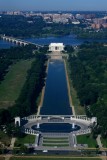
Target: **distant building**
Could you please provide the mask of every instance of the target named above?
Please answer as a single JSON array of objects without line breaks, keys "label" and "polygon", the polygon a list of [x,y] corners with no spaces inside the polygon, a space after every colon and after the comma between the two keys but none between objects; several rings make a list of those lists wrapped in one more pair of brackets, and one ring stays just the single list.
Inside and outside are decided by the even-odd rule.
[{"label": "distant building", "polygon": [[90,26],[94,29],[99,29],[103,26],[100,24],[93,24]]},{"label": "distant building", "polygon": [[101,24],[106,23],[106,19],[102,18],[95,18],[97,19],[93,19],[93,22],[96,24],[100,24],[103,25]]},{"label": "distant building", "polygon": [[107,28],[107,23],[103,23],[105,24],[93,24],[90,26],[94,29]]},{"label": "distant building", "polygon": [[81,23],[80,22],[76,20],[74,20],[73,19],[72,24],[76,25]]},{"label": "distant building", "polygon": [[53,21],[55,23],[64,23],[62,24],[68,23],[68,19],[66,18],[54,18]]},{"label": "distant building", "polygon": [[96,24],[93,23],[91,26],[94,30],[96,28]]},{"label": "distant building", "polygon": [[96,24],[96,29],[99,29],[103,26],[101,24]]},{"label": "distant building", "polygon": [[107,23],[103,24],[102,25],[103,28],[107,28]]},{"label": "distant building", "polygon": [[84,18],[87,19],[91,19],[95,18],[96,15],[94,14],[84,14]]},{"label": "distant building", "polygon": [[64,47],[66,47],[62,44],[64,43],[51,43],[49,46],[49,51],[55,52],[56,51],[60,51],[58,52],[64,51]]},{"label": "distant building", "polygon": [[76,14],[75,18],[76,16],[76,19],[84,19],[84,15],[78,14]]}]

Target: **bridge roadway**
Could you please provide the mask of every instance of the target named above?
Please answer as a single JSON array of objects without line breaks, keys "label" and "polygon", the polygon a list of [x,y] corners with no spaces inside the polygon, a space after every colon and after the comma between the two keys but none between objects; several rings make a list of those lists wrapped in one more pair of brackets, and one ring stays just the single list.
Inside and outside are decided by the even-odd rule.
[{"label": "bridge roadway", "polygon": [[42,47],[44,46],[40,45],[27,41],[20,39],[18,39],[16,38],[3,35],[1,35],[1,38],[4,40],[15,43],[20,45],[24,45],[24,46],[32,44],[30,45],[36,45],[38,47]]}]

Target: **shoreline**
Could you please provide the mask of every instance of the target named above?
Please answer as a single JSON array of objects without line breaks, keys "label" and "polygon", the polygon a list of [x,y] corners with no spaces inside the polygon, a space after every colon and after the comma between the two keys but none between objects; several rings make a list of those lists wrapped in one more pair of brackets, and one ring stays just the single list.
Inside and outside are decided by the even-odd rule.
[{"label": "shoreline", "polygon": [[66,61],[64,60],[65,71],[67,84],[68,94],[70,106],[72,110],[72,114],[75,115],[77,115],[75,113],[75,109],[73,105],[72,98],[70,92],[70,86],[69,79],[67,71]]}]

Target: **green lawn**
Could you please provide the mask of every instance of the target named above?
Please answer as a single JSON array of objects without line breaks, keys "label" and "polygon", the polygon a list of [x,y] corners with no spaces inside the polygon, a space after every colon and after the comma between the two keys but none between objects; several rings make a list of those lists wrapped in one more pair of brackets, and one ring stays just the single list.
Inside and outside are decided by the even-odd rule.
[{"label": "green lawn", "polygon": [[15,141],[15,146],[20,146],[25,143],[34,143],[35,141],[35,135],[24,135],[24,137],[22,138],[17,138],[16,143]]},{"label": "green lawn", "polygon": [[44,137],[43,140],[43,146],[47,146],[54,147],[54,146],[61,147],[61,146],[63,147],[66,146],[64,147],[69,146],[69,141],[68,137],[59,137],[61,138],[57,137]]},{"label": "green lawn", "polygon": [[76,91],[72,85],[72,81],[70,80],[71,96],[72,98],[72,103],[73,103],[76,115],[82,115],[86,114],[84,109],[80,104],[79,99],[78,99]]},{"label": "green lawn", "polygon": [[107,138],[105,139],[101,138],[101,141],[103,145],[103,147],[107,148]]},{"label": "green lawn", "polygon": [[4,78],[5,79],[1,82],[0,87],[0,107],[5,108],[10,106],[14,104],[16,99],[17,99],[23,86],[26,79],[27,71],[30,69],[31,65],[31,64],[33,60],[20,60],[20,61],[15,64],[14,63],[11,67],[10,65],[9,71]]},{"label": "green lawn", "polygon": [[77,143],[80,144],[88,144],[88,147],[93,148],[95,148],[97,144],[96,140],[91,137],[91,135],[87,134],[88,135],[83,135],[77,136]]},{"label": "green lawn", "polygon": [[63,140],[64,141],[59,140],[61,141],[57,140],[59,141],[53,140],[43,140],[43,143],[69,143],[69,141]]},{"label": "green lawn", "polygon": [[14,157],[9,160],[20,160],[18,159],[23,160],[42,160],[46,159],[51,160],[68,160],[66,159],[73,160],[102,160],[99,158],[87,158],[89,157],[85,158],[54,158],[56,157],[50,158],[46,156],[45,158],[45,156],[42,158],[35,157],[33,158],[24,158],[26,157],[20,158],[22,157],[18,158]]},{"label": "green lawn", "polygon": [[75,89],[72,84],[72,81],[70,77],[70,73],[69,66],[68,62],[66,62],[67,69],[69,80],[70,88],[70,92],[72,100],[72,103],[74,107],[76,115],[82,115],[86,114],[84,109],[80,104],[80,102],[77,96],[76,90]]},{"label": "green lawn", "polygon": [[43,143],[43,146],[52,147],[69,147],[69,143],[61,143],[63,144],[57,143],[58,144],[54,143]]},{"label": "green lawn", "polygon": [[11,141],[11,139],[8,135],[7,137],[7,133],[6,135],[3,131],[0,131],[0,142],[6,145],[6,146],[10,145]]},{"label": "green lawn", "polygon": [[47,140],[54,140],[59,141],[68,140],[68,137],[54,137],[56,138],[52,137],[45,137],[42,139]]}]

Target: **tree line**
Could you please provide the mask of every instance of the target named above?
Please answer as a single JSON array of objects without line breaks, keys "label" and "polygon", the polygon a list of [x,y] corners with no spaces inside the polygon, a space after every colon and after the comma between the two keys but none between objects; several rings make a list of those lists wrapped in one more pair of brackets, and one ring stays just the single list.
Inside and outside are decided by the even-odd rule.
[{"label": "tree line", "polygon": [[[44,28],[42,27],[45,27],[45,22],[44,22],[42,17],[38,16],[34,17],[29,18],[31,17],[18,16],[12,15],[2,15],[2,17],[0,19],[0,34],[5,34],[9,36],[20,37],[30,37],[35,35],[37,36],[42,32],[40,31]],[[32,22],[33,20],[33,24]]]},{"label": "tree line", "polygon": [[71,32],[71,28],[74,28],[74,25],[72,24],[53,23],[49,23],[45,22],[43,18],[40,16],[24,17],[25,16],[16,15],[18,16],[12,15],[2,15],[0,19],[0,34],[6,34],[7,36],[20,37],[34,37],[51,36],[60,36],[69,35]]},{"label": "tree line", "polygon": [[87,116],[91,117],[96,116],[98,119],[97,131],[101,133],[102,133],[103,136],[107,136],[107,90],[107,46],[106,48],[103,44],[95,43],[86,43],[82,45],[81,45],[79,49],[79,51],[76,55],[72,54],[74,53],[70,54],[69,58],[70,76],[73,82],[73,86],[74,86],[77,92],[78,97],[82,106],[85,107]]},{"label": "tree line", "polygon": [[[2,59],[4,64],[0,63],[0,68],[3,74],[0,74],[0,77],[2,77],[2,81],[5,74],[9,71],[6,69],[10,67],[8,66],[11,65],[17,61],[21,60],[22,59],[27,59],[34,58],[34,60],[29,71],[28,71],[25,83],[22,89],[18,99],[16,101],[14,106],[10,107],[7,109],[0,109],[0,124],[5,124],[11,122],[15,116],[22,116],[20,117],[26,116],[31,114],[36,113],[38,105],[37,107],[37,103],[36,105],[37,99],[44,85],[44,79],[46,75],[45,74],[46,66],[45,64],[47,60],[46,56],[42,49],[38,49],[33,46],[28,46],[24,47],[17,47],[8,49],[4,49],[0,50],[0,59]],[[7,67],[6,68],[5,66],[5,62],[8,61],[12,63],[8,63]],[[44,49],[45,51],[47,47],[45,47]],[[36,50],[35,53],[32,51]],[[2,69],[1,68],[1,66],[4,66]]]}]

